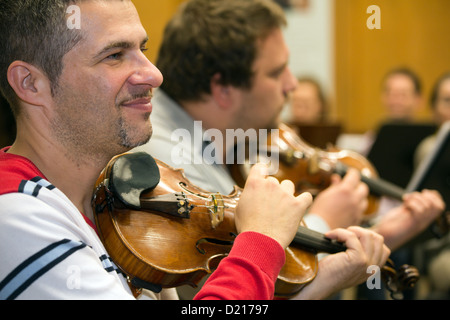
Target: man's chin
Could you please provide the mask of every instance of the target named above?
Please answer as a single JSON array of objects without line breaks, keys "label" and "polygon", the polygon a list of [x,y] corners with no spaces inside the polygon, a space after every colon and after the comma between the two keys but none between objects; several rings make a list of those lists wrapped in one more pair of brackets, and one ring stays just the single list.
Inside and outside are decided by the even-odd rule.
[{"label": "man's chin", "polygon": [[152,135],[152,131],[150,131],[146,136],[135,144],[132,148],[138,147],[146,144],[151,140]]},{"label": "man's chin", "polygon": [[150,132],[150,136],[149,134],[148,137],[140,142],[141,143],[139,143],[135,146],[137,147],[147,144],[151,139],[152,134]]},{"label": "man's chin", "polygon": [[122,139],[122,141],[121,146],[125,149],[127,149],[123,152],[126,152],[134,148],[144,145],[149,142],[152,136],[152,130],[150,130],[150,131],[134,139]]}]

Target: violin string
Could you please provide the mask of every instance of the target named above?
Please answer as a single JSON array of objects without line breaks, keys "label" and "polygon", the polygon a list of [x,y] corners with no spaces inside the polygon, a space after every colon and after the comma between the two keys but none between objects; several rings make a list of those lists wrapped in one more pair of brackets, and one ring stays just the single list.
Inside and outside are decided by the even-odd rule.
[{"label": "violin string", "polygon": [[[194,204],[195,207],[214,208],[213,207],[217,208],[221,208],[228,209],[236,206],[237,205],[232,206],[222,205],[200,205]],[[200,199],[204,200],[206,202],[210,202],[211,200],[211,198],[206,198],[202,196],[197,194],[192,194],[195,196]],[[189,202],[194,202],[195,200],[191,198],[185,196],[184,199]],[[222,199],[221,201],[223,201]]]},{"label": "violin string", "polygon": [[[224,205],[208,205],[192,204],[194,207],[199,208],[206,208],[210,210],[214,211],[214,209],[228,209],[231,207]],[[188,197],[184,197],[184,200],[188,201],[190,203],[194,201],[194,200]],[[207,202],[211,201],[210,200],[199,196],[200,195],[195,195],[199,198],[206,201]],[[199,211],[191,211],[191,213],[202,213]]]},{"label": "violin string", "polygon": [[206,205],[193,205],[196,207],[212,208],[230,208],[227,206],[222,206]]}]

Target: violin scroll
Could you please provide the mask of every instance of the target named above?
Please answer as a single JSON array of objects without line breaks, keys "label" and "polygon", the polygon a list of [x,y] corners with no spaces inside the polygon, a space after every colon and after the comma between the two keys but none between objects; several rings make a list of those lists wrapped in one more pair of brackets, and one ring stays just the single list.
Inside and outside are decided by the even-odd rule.
[{"label": "violin scroll", "polygon": [[381,272],[384,282],[386,285],[387,289],[390,293],[392,299],[399,300],[403,299],[403,292],[414,288],[416,284],[420,277],[420,273],[416,267],[405,264],[396,270],[394,264],[392,260],[388,259],[385,266],[383,266]]}]

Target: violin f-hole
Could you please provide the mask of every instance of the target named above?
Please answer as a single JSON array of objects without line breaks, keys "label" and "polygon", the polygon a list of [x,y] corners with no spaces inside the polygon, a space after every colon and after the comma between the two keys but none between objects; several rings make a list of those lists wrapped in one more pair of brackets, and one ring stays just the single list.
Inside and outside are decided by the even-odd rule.
[{"label": "violin f-hole", "polygon": [[[202,245],[206,243],[217,245],[226,246],[232,246],[234,242],[235,241],[230,241],[217,239],[211,238],[203,238],[199,240],[198,240],[196,244],[196,248],[198,251],[200,253],[204,255],[206,252],[205,250],[201,248]],[[236,236],[236,235],[232,233],[230,234],[234,239]]]}]

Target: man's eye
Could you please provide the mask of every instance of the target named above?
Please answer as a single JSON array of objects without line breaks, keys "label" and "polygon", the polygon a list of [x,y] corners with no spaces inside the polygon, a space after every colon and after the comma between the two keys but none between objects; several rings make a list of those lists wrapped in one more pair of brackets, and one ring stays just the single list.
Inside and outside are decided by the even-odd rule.
[{"label": "man's eye", "polygon": [[106,57],[106,59],[111,60],[118,60],[124,55],[120,52],[116,52],[118,53],[114,53]]},{"label": "man's eye", "polygon": [[148,48],[141,48],[141,51],[144,53],[148,51]]},{"label": "man's eye", "polygon": [[284,70],[277,70],[279,71],[272,72],[270,75],[271,77],[276,79],[280,77],[283,74]]}]

